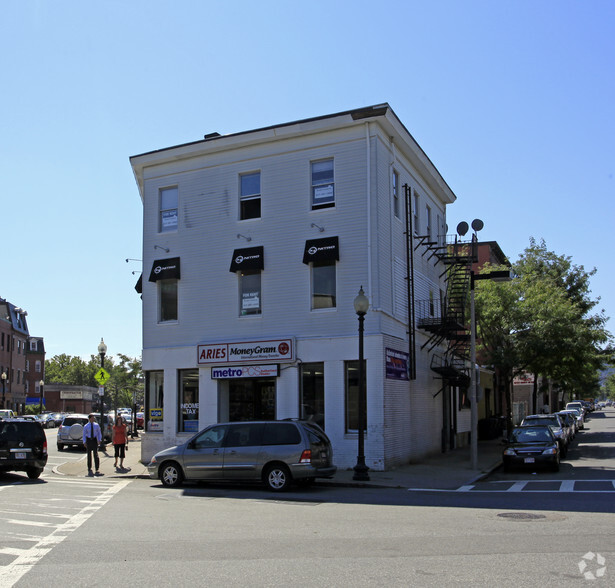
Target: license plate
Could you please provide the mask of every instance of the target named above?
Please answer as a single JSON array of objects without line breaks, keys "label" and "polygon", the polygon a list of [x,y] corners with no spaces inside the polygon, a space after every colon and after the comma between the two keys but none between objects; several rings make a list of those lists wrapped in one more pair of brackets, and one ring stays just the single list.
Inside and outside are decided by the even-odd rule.
[{"label": "license plate", "polygon": [[26,453],[22,452],[19,452],[14,454],[15,459],[26,459]]},{"label": "license plate", "polygon": [[531,457],[527,457],[524,459],[524,463],[535,463],[535,458]]}]

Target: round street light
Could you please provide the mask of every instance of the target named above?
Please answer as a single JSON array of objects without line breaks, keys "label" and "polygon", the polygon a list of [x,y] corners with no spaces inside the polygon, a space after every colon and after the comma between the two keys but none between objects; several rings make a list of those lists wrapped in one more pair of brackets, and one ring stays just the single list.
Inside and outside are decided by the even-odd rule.
[{"label": "round street light", "polygon": [[361,285],[358,295],[354,298],[354,305],[355,311],[358,316],[359,326],[359,379],[358,402],[358,449],[357,462],[354,468],[353,480],[369,481],[368,467],[365,463],[364,446],[365,410],[365,380],[364,357],[364,319],[369,307],[369,300],[365,295]]},{"label": "round street light", "polygon": [[42,414],[44,402],[44,381],[40,380],[39,384],[40,388],[40,399],[39,414]]}]

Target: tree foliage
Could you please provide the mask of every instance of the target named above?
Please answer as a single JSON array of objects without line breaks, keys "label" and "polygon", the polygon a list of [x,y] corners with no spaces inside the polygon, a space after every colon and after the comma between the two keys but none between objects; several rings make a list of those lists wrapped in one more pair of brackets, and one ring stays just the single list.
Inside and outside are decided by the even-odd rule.
[{"label": "tree foliage", "polygon": [[[591,298],[590,280],[597,270],[586,271],[583,266],[574,265],[570,258],[548,250],[544,241],[538,243],[532,238],[529,245],[512,266],[514,279],[507,283],[495,283],[485,280],[476,282],[476,311],[480,353],[485,363],[492,365],[508,380],[517,374],[525,372],[547,377],[566,393],[588,395],[599,386],[598,371],[613,358],[609,345],[612,337],[605,327],[607,319],[603,311],[595,311],[600,299]],[[487,267],[482,271],[492,271],[494,267]]]},{"label": "tree foliage", "polygon": [[[132,358],[119,353],[116,357],[106,356],[104,360],[104,368],[110,375],[109,381],[105,385],[106,403],[114,408],[121,407],[131,407],[135,401],[139,405],[143,403],[143,384],[141,360],[137,358]],[[65,385],[99,387],[98,383],[94,377],[101,367],[100,356],[92,355],[87,362],[81,358],[62,354],[45,361],[45,384],[61,384]]]}]

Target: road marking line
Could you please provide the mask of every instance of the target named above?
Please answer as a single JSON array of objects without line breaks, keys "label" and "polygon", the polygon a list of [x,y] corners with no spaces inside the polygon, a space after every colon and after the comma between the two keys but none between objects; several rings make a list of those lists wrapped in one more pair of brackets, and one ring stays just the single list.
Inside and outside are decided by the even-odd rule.
[{"label": "road marking line", "polygon": [[527,483],[527,482],[523,481],[519,481],[514,483],[511,487],[506,490],[506,492],[518,492],[523,490]]},{"label": "road marking line", "polygon": [[69,534],[77,529],[84,523],[113,497],[129,484],[131,480],[120,481],[113,487],[108,489],[101,495],[94,500],[94,504],[85,507],[78,513],[74,515],[68,520],[60,525],[49,535],[43,538],[35,545],[18,557],[10,564],[2,568],[2,575],[0,579],[0,588],[9,588],[13,586],[43,558],[56,545],[63,541]]},{"label": "road marking line", "polygon": [[572,492],[574,491],[574,487],[575,481],[573,480],[563,480],[560,486],[559,492]]}]

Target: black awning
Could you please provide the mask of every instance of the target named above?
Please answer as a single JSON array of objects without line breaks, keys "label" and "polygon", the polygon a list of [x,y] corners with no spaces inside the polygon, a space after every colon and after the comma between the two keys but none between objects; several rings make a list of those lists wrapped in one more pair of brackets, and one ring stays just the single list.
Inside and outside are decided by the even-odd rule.
[{"label": "black awning", "polygon": [[264,270],[264,255],[263,246],[249,248],[235,249],[233,255],[230,267],[230,272],[257,270]]},{"label": "black awning", "polygon": [[311,262],[334,261],[339,261],[339,247],[338,236],[326,238],[309,240],[306,241],[303,259],[303,263],[308,264]]},{"label": "black awning", "polygon": [[141,274],[138,279],[134,287],[137,293],[142,294],[142,274]]},{"label": "black awning", "polygon": [[180,258],[178,257],[159,260],[155,260],[153,264],[149,279],[150,282],[155,282],[164,279],[180,279]]}]

